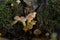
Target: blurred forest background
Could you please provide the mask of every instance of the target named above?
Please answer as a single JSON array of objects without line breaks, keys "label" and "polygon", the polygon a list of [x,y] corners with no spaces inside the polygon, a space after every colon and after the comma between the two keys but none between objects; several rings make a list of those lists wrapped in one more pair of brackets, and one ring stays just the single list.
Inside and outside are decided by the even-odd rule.
[{"label": "blurred forest background", "polygon": [[[5,38],[8,38],[6,40],[9,39],[9,40],[38,40],[39,39],[39,40],[45,40],[46,39],[46,40],[52,39],[51,36],[52,33],[57,33],[58,35],[57,35],[57,40],[60,40],[59,38],[60,38],[60,0],[20,0],[20,2],[16,0],[0,0],[0,34],[2,34],[2,35],[0,35],[1,36]],[[21,22],[18,22],[12,26],[11,23],[14,21],[14,18],[15,16],[23,16],[26,17],[26,15],[28,15],[30,11],[31,12],[32,10],[35,11],[37,14],[36,14],[36,17],[33,19],[37,21],[36,23],[31,30],[28,30],[27,32],[24,32],[24,30],[23,30],[23,25],[21,24]],[[37,37],[35,36],[34,32],[36,29],[39,29],[41,31],[41,34],[39,34],[39,36]],[[49,36],[48,37],[44,34],[49,33]],[[36,38],[36,39],[33,39],[33,38]],[[18,2],[18,3],[17,2]],[[48,35],[48,34],[47,34]],[[37,38],[38,38],[38,39]],[[40,39],[39,38],[40,38]],[[47,39],[46,39],[47,38]]]}]

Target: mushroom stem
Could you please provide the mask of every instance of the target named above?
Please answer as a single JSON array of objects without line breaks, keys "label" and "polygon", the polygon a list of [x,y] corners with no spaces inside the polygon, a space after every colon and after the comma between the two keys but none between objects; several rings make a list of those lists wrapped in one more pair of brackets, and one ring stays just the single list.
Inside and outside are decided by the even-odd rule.
[{"label": "mushroom stem", "polygon": [[22,21],[24,28],[26,28],[26,24],[27,23],[23,22]]},{"label": "mushroom stem", "polygon": [[32,21],[30,20],[28,20],[27,25]]},{"label": "mushroom stem", "polygon": [[26,33],[28,29],[27,28],[23,28],[23,29]]},{"label": "mushroom stem", "polygon": [[16,20],[12,22],[12,25],[16,24],[18,21],[19,20]]}]

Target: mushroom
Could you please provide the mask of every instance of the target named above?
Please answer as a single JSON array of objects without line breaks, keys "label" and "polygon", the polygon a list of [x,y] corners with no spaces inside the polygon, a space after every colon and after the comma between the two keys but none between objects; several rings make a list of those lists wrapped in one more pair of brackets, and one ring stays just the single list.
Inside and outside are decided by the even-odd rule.
[{"label": "mushroom", "polygon": [[40,33],[41,35],[41,30],[37,29],[35,29],[34,32],[34,33],[37,37]]},{"label": "mushroom", "polygon": [[36,24],[36,21],[32,20],[30,23],[30,24],[27,25],[28,30],[29,29],[32,29],[34,27],[32,26]]},{"label": "mushroom", "polygon": [[26,16],[26,18],[28,21],[27,25],[28,24],[32,21],[30,20],[33,20],[35,18],[36,14],[36,12],[32,12]]},{"label": "mushroom", "polygon": [[48,36],[49,36],[49,35],[48,31],[45,35]]},{"label": "mushroom", "polygon": [[33,18],[37,17],[36,16],[36,12],[32,12]]},{"label": "mushroom", "polygon": [[28,25],[27,26],[28,29],[32,29],[33,27],[34,26],[30,24]]},{"label": "mushroom", "polygon": [[19,16],[15,16],[14,19],[19,21],[20,19],[20,17]]},{"label": "mushroom", "polygon": [[30,23],[31,25],[35,25],[37,21],[32,20]]},{"label": "mushroom", "polygon": [[18,16],[16,16],[14,17],[15,21],[12,21],[14,22],[10,25],[13,25],[17,23],[20,19],[20,17]]},{"label": "mushroom", "polygon": [[24,27],[25,30],[26,27],[26,22],[25,24],[26,18],[22,16],[20,18],[20,23],[21,21]]}]

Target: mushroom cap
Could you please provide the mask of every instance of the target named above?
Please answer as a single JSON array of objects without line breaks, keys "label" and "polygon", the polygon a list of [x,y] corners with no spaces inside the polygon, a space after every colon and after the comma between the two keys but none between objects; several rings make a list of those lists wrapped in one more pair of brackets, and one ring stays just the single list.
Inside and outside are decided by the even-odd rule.
[{"label": "mushroom cap", "polygon": [[32,14],[34,19],[36,16],[36,12],[33,12]]},{"label": "mushroom cap", "polygon": [[21,22],[25,22],[26,20],[26,18],[22,16],[21,15],[20,20]]},{"label": "mushroom cap", "polygon": [[33,19],[32,14],[28,14],[26,17],[27,20],[32,20]]},{"label": "mushroom cap", "polygon": [[30,23],[30,24],[27,25],[28,30],[29,29],[32,29],[34,27],[32,26],[36,24],[36,21],[32,20]]},{"label": "mushroom cap", "polygon": [[35,31],[34,29],[34,34],[37,35],[41,34],[41,30],[37,29]]},{"label": "mushroom cap", "polygon": [[35,19],[36,13],[37,12],[32,12],[26,16],[26,19],[29,20],[33,20],[34,17]]},{"label": "mushroom cap", "polygon": [[34,26],[30,24],[28,25],[27,26],[28,29],[32,29],[33,27]]},{"label": "mushroom cap", "polygon": [[20,17],[19,16],[15,16],[14,19],[16,20],[20,20]]},{"label": "mushroom cap", "polygon": [[44,34],[47,36],[49,36],[49,33]]},{"label": "mushroom cap", "polygon": [[37,21],[32,20],[30,24],[33,25],[35,25]]}]

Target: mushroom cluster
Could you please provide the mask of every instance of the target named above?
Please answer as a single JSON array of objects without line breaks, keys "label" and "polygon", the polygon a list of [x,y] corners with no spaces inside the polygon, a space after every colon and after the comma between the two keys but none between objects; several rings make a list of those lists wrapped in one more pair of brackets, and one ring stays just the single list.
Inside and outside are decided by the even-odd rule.
[{"label": "mushroom cluster", "polygon": [[[15,22],[14,20],[12,24],[12,25],[16,24],[19,20],[20,23],[21,21],[24,27],[23,28],[24,32],[25,31],[29,30],[33,28],[33,24],[34,25],[37,23],[35,22],[37,21],[33,20],[36,16],[36,12],[30,12],[26,17],[22,16],[21,17],[17,16],[14,17]],[[27,22],[27,23],[26,24],[26,22]]]}]

